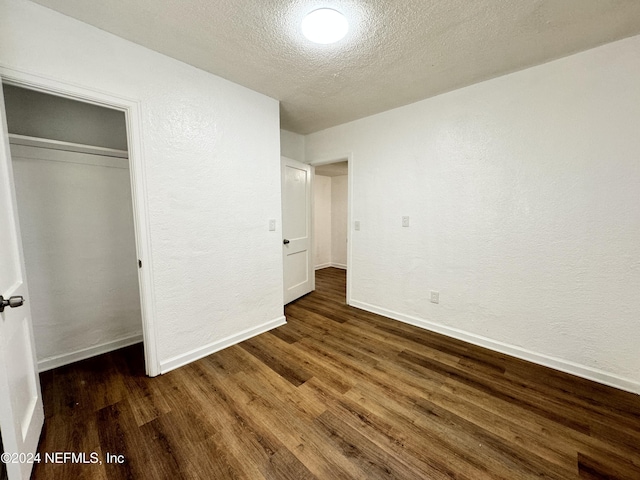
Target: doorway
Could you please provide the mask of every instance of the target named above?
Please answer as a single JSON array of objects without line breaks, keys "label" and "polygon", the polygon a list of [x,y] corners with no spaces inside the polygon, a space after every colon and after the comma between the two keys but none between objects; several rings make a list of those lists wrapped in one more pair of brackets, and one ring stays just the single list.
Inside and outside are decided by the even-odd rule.
[{"label": "doorway", "polygon": [[44,371],[142,341],[141,291],[138,276],[139,259],[135,233],[126,112],[29,89],[6,83],[3,87],[19,219],[27,274],[30,285],[30,300],[39,371]]},{"label": "doorway", "polygon": [[[334,162],[315,165],[315,173],[313,183],[314,255],[314,269],[328,274],[328,269],[345,270],[348,278],[349,238],[349,160],[342,159]],[[348,303],[348,287],[345,302]]]}]

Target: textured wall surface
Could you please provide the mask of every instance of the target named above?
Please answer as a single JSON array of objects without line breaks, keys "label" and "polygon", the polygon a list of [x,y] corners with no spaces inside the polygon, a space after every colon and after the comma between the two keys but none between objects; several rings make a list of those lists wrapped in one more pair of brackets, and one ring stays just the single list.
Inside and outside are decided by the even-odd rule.
[{"label": "textured wall surface", "polygon": [[314,247],[314,267],[324,268],[331,264],[332,244],[332,222],[331,218],[332,212],[331,184],[332,178],[327,176],[315,175],[313,182],[313,187]]},{"label": "textured wall surface", "polygon": [[[470,339],[564,369],[640,392],[640,317],[640,136],[637,131],[640,113],[640,36],[632,38],[313,134],[305,137],[307,162],[353,152],[353,220],[361,221],[361,230],[352,233],[352,301],[399,318]],[[440,304],[429,303],[429,290],[440,291]],[[401,216],[410,215],[410,228],[401,227]]]},{"label": "textured wall surface", "polygon": [[122,150],[127,150],[127,136],[125,116],[123,112],[22,88],[7,85],[3,87],[5,99],[5,105],[9,132],[16,134]]},{"label": "textured wall surface", "polygon": [[[124,168],[95,164],[98,156],[31,147],[13,146],[12,151],[15,184],[23,243],[38,361],[71,356],[77,352],[140,335],[142,330],[130,180],[126,160],[121,160]],[[84,163],[88,159],[94,164]]]},{"label": "textured wall surface", "polygon": [[279,113],[277,101],[32,3],[19,0],[5,0],[0,5],[0,65],[140,101],[142,112],[143,161],[146,170],[154,278],[157,346],[161,363],[166,364],[187,353],[230,338],[242,331],[258,327],[283,316],[283,295],[281,233],[267,231],[270,217],[281,224],[280,184]]},{"label": "textured wall surface", "polygon": [[331,219],[331,260],[332,264],[346,268],[347,262],[347,216],[348,208],[347,203],[348,181],[348,176],[343,175],[331,177],[331,208],[332,212]]},{"label": "textured wall surface", "polygon": [[280,137],[281,155],[304,163],[305,150],[304,141],[304,136],[296,133],[281,129],[280,132]]}]

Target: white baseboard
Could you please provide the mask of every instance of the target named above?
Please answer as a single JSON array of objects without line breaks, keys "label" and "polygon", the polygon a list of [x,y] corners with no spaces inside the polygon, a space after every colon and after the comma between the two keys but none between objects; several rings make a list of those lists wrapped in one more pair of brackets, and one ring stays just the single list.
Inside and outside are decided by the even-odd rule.
[{"label": "white baseboard", "polygon": [[282,316],[255,327],[251,328],[230,336],[226,338],[195,349],[188,352],[160,362],[160,373],[163,374],[221,350],[236,344],[277,327],[286,324],[286,318]]},{"label": "white baseboard", "polygon": [[315,266],[315,270],[318,270],[330,267],[342,269],[347,269],[347,267],[345,264],[335,263],[326,263]]},{"label": "white baseboard", "polygon": [[356,300],[350,300],[349,305],[369,312],[377,314],[447,336],[540,365],[544,366],[636,394],[640,394],[640,383],[632,380],[628,379],[596,369],[565,360],[538,353],[461,330],[435,323],[419,318],[402,314],[397,312]]},{"label": "white baseboard", "polygon": [[143,339],[141,334],[135,335],[97,345],[79,350],[69,353],[49,357],[38,361],[38,366],[39,372],[43,372],[49,370],[82,360],[109,352],[138,343],[142,343]]}]

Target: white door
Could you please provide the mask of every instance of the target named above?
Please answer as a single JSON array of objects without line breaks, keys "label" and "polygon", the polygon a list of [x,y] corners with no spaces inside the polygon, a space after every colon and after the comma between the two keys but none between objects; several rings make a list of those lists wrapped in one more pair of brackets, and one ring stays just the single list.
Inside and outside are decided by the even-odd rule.
[{"label": "white door", "polygon": [[[0,267],[0,294],[3,300],[0,315],[0,429],[5,454],[17,454],[7,466],[9,480],[29,479],[33,464],[24,461],[36,452],[44,420],[44,415],[35,352],[27,286],[24,271],[24,261],[18,220],[2,87],[0,83]],[[20,297],[24,298],[24,304],[20,306]]]},{"label": "white door", "polygon": [[284,305],[314,290],[314,272],[312,264],[311,239],[311,170],[310,166],[282,156],[282,206],[283,218],[282,223],[283,241],[284,277]]}]

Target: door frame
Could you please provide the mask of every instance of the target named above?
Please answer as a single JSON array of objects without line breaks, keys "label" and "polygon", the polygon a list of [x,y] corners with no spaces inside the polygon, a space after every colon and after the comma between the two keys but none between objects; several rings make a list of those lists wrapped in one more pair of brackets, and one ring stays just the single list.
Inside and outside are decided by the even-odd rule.
[{"label": "door frame", "polygon": [[[314,174],[312,177],[312,196],[314,190],[315,172],[315,167],[330,164],[346,161],[348,162],[347,203],[347,270],[346,293],[346,304],[350,306],[351,302],[352,281],[353,275],[349,274],[352,270],[352,251],[353,247],[352,243],[352,211],[353,197],[352,193],[353,189],[353,152],[348,152],[344,154],[333,156],[328,158],[312,161],[308,164],[314,167]],[[312,238],[313,250],[315,253],[315,234]],[[315,202],[312,211],[312,215],[314,215],[315,206]],[[313,272],[314,278],[314,286],[315,284],[315,268]]]},{"label": "door frame", "polygon": [[152,377],[161,374],[157,352],[156,335],[154,322],[155,316],[155,301],[152,269],[153,265],[152,256],[145,161],[142,137],[142,103],[138,100],[119,96],[78,85],[64,82],[0,66],[0,82],[5,84],[37,91],[48,94],[122,111],[125,115],[127,134],[131,191],[132,191],[134,227],[137,254],[142,263],[142,268],[138,268],[138,278],[141,309],[145,365],[146,374]]}]

